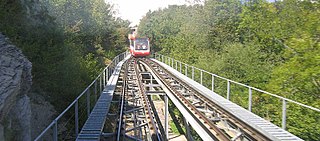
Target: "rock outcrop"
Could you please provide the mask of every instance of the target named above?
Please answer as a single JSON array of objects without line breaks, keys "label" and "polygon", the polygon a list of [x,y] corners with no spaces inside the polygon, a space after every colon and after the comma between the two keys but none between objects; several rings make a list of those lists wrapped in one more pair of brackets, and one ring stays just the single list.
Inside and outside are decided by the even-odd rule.
[{"label": "rock outcrop", "polygon": [[[52,105],[47,101],[45,99],[40,93],[31,92],[29,95],[31,100],[31,113],[32,111],[31,129],[32,133],[31,134],[32,139],[35,139],[56,117],[58,113],[56,111],[53,105]],[[52,140],[51,132],[48,132],[50,133],[44,135],[42,139],[48,141]],[[59,122],[57,123],[62,123],[60,122]],[[61,130],[61,128],[58,129]]]},{"label": "rock outcrop", "polygon": [[30,99],[27,94],[31,87],[32,83],[32,77],[31,73],[32,65],[30,61],[23,55],[21,50],[10,43],[10,42],[5,36],[0,33],[0,140],[21,140],[26,141],[31,140],[31,108]]}]

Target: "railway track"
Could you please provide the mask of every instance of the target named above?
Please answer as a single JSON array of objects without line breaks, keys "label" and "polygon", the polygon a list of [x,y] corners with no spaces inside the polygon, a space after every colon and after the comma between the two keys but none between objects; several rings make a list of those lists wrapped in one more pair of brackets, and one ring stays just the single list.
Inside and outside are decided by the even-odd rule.
[{"label": "railway track", "polygon": [[[183,81],[179,79],[155,62],[150,59],[142,58],[130,58],[125,64],[122,76],[119,83],[121,84],[118,90],[118,118],[116,130],[116,136],[113,137],[114,140],[153,140],[158,141],[168,139],[165,135],[163,127],[166,125],[161,125],[161,122],[156,118],[157,112],[152,106],[152,101],[148,95],[149,89],[146,88],[149,86],[157,85],[156,92],[165,92],[177,107],[180,105],[180,110],[184,111],[185,114],[194,129],[203,140],[242,141],[273,140],[246,123],[214,102],[197,90]],[[158,84],[153,84],[155,79]]]},{"label": "railway track", "polygon": [[202,123],[202,127],[207,129],[205,131],[210,132],[210,136],[215,140],[272,140],[267,137],[253,128],[249,126],[227,111],[219,106],[203,95],[196,90],[186,84],[164,69],[160,67],[160,65],[154,62],[149,59],[141,60],[145,65],[149,67],[152,71],[175,96],[188,110],[198,122]]},{"label": "railway track", "polygon": [[118,141],[123,140],[149,140],[160,141],[162,140],[162,136],[158,128],[157,122],[155,119],[154,112],[151,106],[151,104],[147,95],[143,81],[144,73],[144,67],[139,64],[135,58],[131,58],[125,63],[123,76],[120,81],[122,89],[121,93],[118,98],[114,98],[118,100],[118,109],[119,113],[116,130],[116,133],[113,139]]},{"label": "railway track", "polygon": [[[233,141],[246,141],[293,140],[300,141],[301,139],[273,124],[237,105],[233,103],[189,78],[163,63],[155,59],[139,58],[135,58],[122,54],[122,58],[118,56],[114,61],[116,65],[109,67],[102,73],[73,102],[69,105],[67,109],[56,118],[35,140],[41,140],[51,127],[53,130],[53,140],[58,140],[58,121],[73,105],[75,109],[75,134],[77,137],[76,141],[97,140],[112,140],[123,141],[132,140],[137,141],[152,140],[157,141],[164,140],[168,140],[168,122],[169,118],[168,113],[168,99],[172,102],[182,115],[184,120],[186,131],[186,139],[193,140],[193,136],[197,134],[202,140],[208,141],[212,140]],[[79,103],[86,93],[87,109],[88,116],[79,133]],[[97,83],[100,77],[100,95],[92,109],[90,107],[90,90],[92,86],[96,94]],[[164,102],[164,111],[159,112],[164,114],[164,118],[159,118],[158,112],[161,108],[157,109],[152,100],[153,94],[163,98]]]}]

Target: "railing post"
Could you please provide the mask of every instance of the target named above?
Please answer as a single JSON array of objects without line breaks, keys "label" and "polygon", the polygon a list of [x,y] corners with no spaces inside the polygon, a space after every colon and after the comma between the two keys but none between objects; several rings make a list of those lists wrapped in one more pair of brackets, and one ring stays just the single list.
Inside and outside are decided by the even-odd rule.
[{"label": "railing post", "polygon": [[90,112],[90,86],[87,90],[86,95],[87,109],[87,115],[89,118]]},{"label": "railing post", "polygon": [[162,61],[164,64],[164,56],[162,54],[161,59],[162,57]]},{"label": "railing post", "polygon": [[53,141],[58,141],[58,129],[57,120],[54,120],[53,133]]},{"label": "railing post", "polygon": [[95,81],[94,86],[94,93],[96,96],[97,92],[97,81]]},{"label": "railing post", "polygon": [[100,90],[99,88],[101,94],[102,90],[102,79],[101,74],[99,78],[100,80],[100,84],[99,82],[100,86]]},{"label": "railing post", "polygon": [[104,72],[105,76],[104,74],[105,80],[104,78],[105,82],[104,87],[106,87],[108,80],[108,76],[107,69],[105,69]]},{"label": "railing post", "polygon": [[204,71],[200,70],[200,80],[201,86],[203,83],[203,72]]},{"label": "railing post", "polygon": [[215,78],[214,77],[216,76],[212,75],[211,74],[212,78],[212,90],[214,93],[214,80]]},{"label": "railing post", "polygon": [[194,66],[192,66],[192,80],[194,80]]},{"label": "railing post", "polygon": [[178,62],[176,60],[175,62],[175,69],[178,70],[177,68],[178,64],[177,66]]},{"label": "railing post", "polygon": [[174,68],[174,58],[172,58],[172,60],[171,67]]},{"label": "railing post", "polygon": [[188,78],[188,72],[187,74],[188,71],[188,67],[186,63],[185,65],[185,74]]},{"label": "railing post", "polygon": [[286,129],[286,101],[284,98],[282,101],[282,106],[283,104],[282,109],[282,127],[285,131]]},{"label": "railing post", "polygon": [[106,83],[108,82],[109,78],[109,67],[107,67],[106,70],[106,75],[107,73],[106,80],[107,80]]},{"label": "railing post", "polygon": [[75,133],[77,138],[79,131],[79,126],[78,128],[79,124],[78,111],[78,100],[76,100],[75,107]]},{"label": "railing post", "polygon": [[95,102],[96,102],[98,98],[97,87],[97,81],[95,79],[94,86],[94,98]]},{"label": "railing post", "polygon": [[108,66],[107,69],[107,82],[109,80],[110,74],[110,66]]},{"label": "railing post", "polygon": [[105,86],[105,77],[106,73],[105,75],[105,69],[102,74],[103,76],[103,89]]},{"label": "railing post", "polygon": [[227,84],[227,99],[230,100],[230,81],[228,79]]},{"label": "railing post", "polygon": [[251,113],[252,107],[252,90],[250,86],[249,88],[249,98],[248,105],[249,103],[248,108],[248,109]]},{"label": "railing post", "polygon": [[182,66],[180,61],[179,60],[180,66],[180,74],[182,71],[182,67],[181,69]]}]

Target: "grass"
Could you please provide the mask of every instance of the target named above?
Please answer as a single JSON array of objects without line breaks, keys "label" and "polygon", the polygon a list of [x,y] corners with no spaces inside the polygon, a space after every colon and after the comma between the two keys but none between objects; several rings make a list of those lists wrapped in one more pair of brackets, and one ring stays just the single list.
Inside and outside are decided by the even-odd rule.
[{"label": "grass", "polygon": [[161,100],[160,96],[158,95],[151,95],[151,97],[153,101],[157,101]]},{"label": "grass", "polygon": [[175,134],[182,135],[180,134],[185,134],[186,132],[186,130],[183,123],[183,119],[180,118],[183,118],[181,113],[179,111],[173,104],[170,100],[169,105],[169,113],[171,117],[171,119],[173,120],[169,121],[169,124],[173,133]]},{"label": "grass", "polygon": [[[172,133],[180,135],[181,134],[178,129],[174,122],[173,121],[169,121],[169,125],[171,128]],[[184,133],[185,131],[185,129],[183,128]]]}]

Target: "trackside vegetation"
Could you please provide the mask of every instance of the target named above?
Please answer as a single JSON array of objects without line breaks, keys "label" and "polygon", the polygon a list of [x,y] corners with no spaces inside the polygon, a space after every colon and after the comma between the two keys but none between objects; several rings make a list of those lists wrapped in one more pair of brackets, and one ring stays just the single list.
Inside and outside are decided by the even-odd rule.
[{"label": "trackside vegetation", "polygon": [[[263,0],[244,1],[234,0],[207,0],[201,4],[173,6],[155,11],[149,11],[141,21],[139,27],[139,34],[149,37],[154,51],[166,55],[183,62],[206,70],[227,78],[265,90],[296,101],[318,108],[320,108],[320,22],[320,3],[317,1],[306,0],[302,1],[296,0],[286,0],[271,2]],[[287,130],[305,140],[320,140],[320,113],[305,109],[293,104],[287,104]],[[281,101],[278,100],[264,94],[254,93],[253,102],[253,112],[281,127]],[[240,93],[248,90],[232,87],[231,100],[236,101],[240,105],[247,105],[247,97]],[[224,95],[225,87],[217,87],[216,91]],[[223,83],[217,82],[217,86],[223,86]]]},{"label": "trackside vegetation", "polygon": [[24,0],[0,0],[0,31],[4,34],[9,37],[14,44],[21,48],[23,52],[32,63],[33,86],[31,90],[42,95],[54,105],[58,112],[62,111],[85,88],[110,61],[119,53],[125,51],[125,46],[127,46],[127,37],[129,22],[112,16],[112,7],[103,0],[67,0],[41,0],[24,2]]}]

